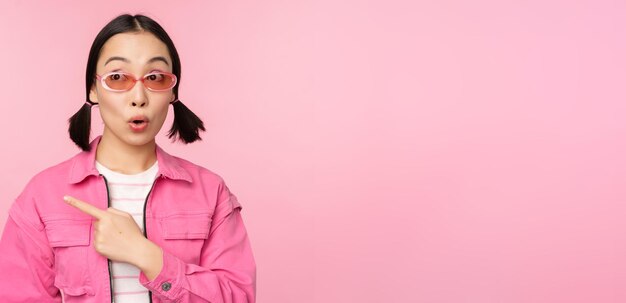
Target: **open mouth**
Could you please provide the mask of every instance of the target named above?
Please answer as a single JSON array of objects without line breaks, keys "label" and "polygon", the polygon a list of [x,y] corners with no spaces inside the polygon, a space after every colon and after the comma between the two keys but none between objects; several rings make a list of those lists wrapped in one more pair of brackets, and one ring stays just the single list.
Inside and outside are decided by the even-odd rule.
[{"label": "open mouth", "polygon": [[136,115],[132,117],[128,120],[129,123],[140,124],[145,123],[143,122],[148,122],[148,120],[146,116],[142,115]]},{"label": "open mouth", "polygon": [[142,131],[146,129],[149,122],[147,118],[145,116],[141,115],[137,115],[137,116],[131,118],[128,123],[130,127],[134,132],[138,132]]}]

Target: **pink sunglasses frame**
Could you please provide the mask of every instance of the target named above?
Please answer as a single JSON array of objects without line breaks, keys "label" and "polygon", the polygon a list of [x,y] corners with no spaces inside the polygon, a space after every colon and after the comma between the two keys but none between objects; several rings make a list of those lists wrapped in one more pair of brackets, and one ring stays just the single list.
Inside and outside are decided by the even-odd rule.
[{"label": "pink sunglasses frame", "polygon": [[[167,91],[173,88],[177,83],[177,78],[175,74],[161,71],[149,73],[143,76],[139,79],[135,78],[133,74],[129,73],[116,71],[117,72],[110,72],[105,74],[101,76],[96,73],[96,79],[101,82],[102,86],[106,89],[113,92],[123,92],[131,90],[135,86],[137,81],[140,81],[145,84],[144,82],[147,76],[158,74],[162,74],[171,76],[174,80],[172,85],[169,88],[161,90],[151,89],[153,88],[146,87],[149,91],[160,92]],[[120,74],[124,75],[133,80],[133,85],[125,90],[116,90],[109,87],[104,80],[108,76],[113,74]]]}]

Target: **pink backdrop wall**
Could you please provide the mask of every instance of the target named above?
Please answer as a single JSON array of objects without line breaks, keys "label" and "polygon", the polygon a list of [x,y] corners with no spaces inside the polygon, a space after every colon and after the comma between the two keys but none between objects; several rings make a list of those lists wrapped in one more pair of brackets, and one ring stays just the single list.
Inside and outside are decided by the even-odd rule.
[{"label": "pink backdrop wall", "polygon": [[[0,164],[0,222],[3,227],[9,205],[35,173],[79,152],[66,136],[67,120],[84,101],[84,72],[89,46],[100,28],[119,13],[145,13],[159,21],[172,36],[183,60],[180,98],[204,120],[208,129],[202,142],[190,145],[170,144],[163,131],[157,141],[169,152],[187,158],[222,175],[244,206],[243,212],[258,264],[258,302],[626,302],[626,163],[625,156],[626,4],[621,1],[387,1],[74,1],[4,1],[0,3],[0,56],[2,60],[0,126],[3,131]],[[93,132],[99,135],[102,126],[95,106]]]}]

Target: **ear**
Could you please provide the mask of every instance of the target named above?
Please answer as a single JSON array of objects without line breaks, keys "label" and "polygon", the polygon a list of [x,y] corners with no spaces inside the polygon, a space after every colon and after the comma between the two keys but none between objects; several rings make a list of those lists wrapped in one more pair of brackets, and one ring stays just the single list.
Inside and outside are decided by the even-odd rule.
[{"label": "ear", "polygon": [[98,101],[96,85],[94,84],[91,89],[89,95],[89,100],[95,103],[99,102]]}]

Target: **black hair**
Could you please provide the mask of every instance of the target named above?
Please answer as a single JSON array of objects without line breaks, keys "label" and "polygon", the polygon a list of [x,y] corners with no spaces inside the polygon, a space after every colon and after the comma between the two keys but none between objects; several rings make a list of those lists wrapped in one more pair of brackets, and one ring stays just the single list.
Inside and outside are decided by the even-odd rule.
[{"label": "black hair", "polygon": [[168,133],[170,139],[178,134],[178,139],[187,144],[201,139],[199,135],[200,130],[205,131],[203,122],[178,99],[178,89],[181,77],[181,67],[179,55],[170,37],[156,21],[144,15],[138,14],[134,15],[124,14],[115,18],[102,28],[94,40],[89,53],[86,71],[86,102],[69,120],[69,135],[73,142],[85,151],[90,151],[89,140],[91,125],[91,107],[98,104],[89,100],[90,91],[95,79],[97,63],[102,48],[108,39],[119,33],[147,31],[153,34],[167,46],[172,62],[172,72],[178,78],[178,82],[173,88],[173,92],[176,98],[172,103],[174,114],[174,121]]}]

